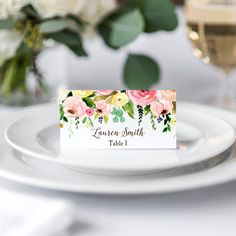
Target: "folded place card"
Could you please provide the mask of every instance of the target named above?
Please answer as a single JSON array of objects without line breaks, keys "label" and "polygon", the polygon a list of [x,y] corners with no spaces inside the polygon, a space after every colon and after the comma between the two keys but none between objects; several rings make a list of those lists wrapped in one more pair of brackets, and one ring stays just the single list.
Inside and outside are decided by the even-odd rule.
[{"label": "folded place card", "polygon": [[148,149],[171,148],[176,148],[176,90],[67,90],[60,93],[60,141],[62,150],[83,149]]}]

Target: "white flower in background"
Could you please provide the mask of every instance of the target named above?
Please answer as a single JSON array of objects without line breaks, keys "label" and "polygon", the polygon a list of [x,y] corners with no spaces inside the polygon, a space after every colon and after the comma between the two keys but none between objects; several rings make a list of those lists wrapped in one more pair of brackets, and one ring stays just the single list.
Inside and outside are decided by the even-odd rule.
[{"label": "white flower in background", "polygon": [[101,19],[112,11],[117,7],[117,1],[115,0],[78,0],[78,6],[77,8],[78,12],[73,12],[84,20],[88,22],[88,23],[95,24],[101,20]]},{"label": "white flower in background", "polygon": [[31,2],[34,7],[39,13],[42,17],[46,18],[56,16],[64,16],[70,13],[77,15],[87,22],[94,24],[107,14],[116,8],[117,4],[116,0],[31,0]]},{"label": "white flower in background", "polygon": [[0,33],[0,66],[8,59],[14,56],[16,51],[20,44],[22,40],[21,36],[17,33],[15,31],[5,30],[1,30]]},{"label": "white flower in background", "polygon": [[72,13],[77,10],[78,2],[81,0],[31,0],[31,3],[38,12],[42,17],[47,18],[55,16],[64,16],[69,13]]},{"label": "white flower in background", "polygon": [[20,15],[20,10],[23,6],[27,5],[30,1],[31,0],[0,0],[0,19],[4,19],[9,17],[10,16],[16,17]]}]

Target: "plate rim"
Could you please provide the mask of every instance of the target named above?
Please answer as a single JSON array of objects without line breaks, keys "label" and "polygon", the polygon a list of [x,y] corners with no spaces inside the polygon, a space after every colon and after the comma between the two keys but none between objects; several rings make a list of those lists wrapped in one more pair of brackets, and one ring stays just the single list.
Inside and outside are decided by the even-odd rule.
[{"label": "plate rim", "polygon": [[[36,180],[31,177],[23,177],[16,174],[3,169],[0,165],[0,176],[13,181],[24,184],[28,186],[34,187],[38,187],[42,189],[47,189],[52,191],[73,192],[83,194],[88,194],[111,195],[133,195],[140,194],[138,195],[155,194],[163,194],[173,192],[179,192],[187,190],[203,188],[211,186],[215,186],[221,184],[232,181],[236,179],[236,173],[235,171],[236,166],[235,157],[225,166],[231,166],[231,169],[235,170],[230,172],[225,170],[224,171],[224,175],[220,175],[221,178],[216,178],[220,174],[216,170],[217,174],[211,171],[207,173],[210,177],[215,176],[215,178],[209,178],[209,176],[207,176],[203,179],[198,178],[198,182],[190,185],[184,186],[179,183],[174,188],[170,189],[160,190],[159,186],[157,186],[147,193],[147,190],[142,189],[141,192],[138,190],[132,192],[130,188],[128,193],[127,190],[114,193],[107,190],[103,192],[99,191],[90,191],[83,189],[82,191],[81,187],[77,188],[72,187],[66,188],[54,183],[48,184],[45,185],[45,181],[42,181],[39,176]],[[228,120],[228,122],[234,123],[233,127],[234,126],[236,130],[236,114],[226,111],[211,107],[203,105],[194,104],[197,108],[201,107],[202,110],[211,108],[211,111],[220,112],[224,113],[225,115],[229,115]],[[195,173],[186,176],[187,179],[191,175],[195,175]],[[0,145],[7,148],[8,147],[0,143]],[[222,169],[221,164],[217,169]],[[10,153],[9,146],[7,152]],[[235,166],[232,168],[232,163]],[[17,157],[12,156],[13,159]],[[232,119],[229,117],[235,117]],[[8,158],[6,156],[2,158]]]},{"label": "plate rim", "polygon": [[[24,114],[28,112],[30,114],[31,109],[35,109],[35,106],[31,108],[27,108],[21,113],[23,114],[21,118],[15,120],[8,125],[5,132],[5,138],[9,145],[14,149],[20,152],[29,157],[43,160],[59,164],[65,166],[71,165],[77,168],[83,169],[89,171],[100,173],[105,173],[110,174],[113,172],[116,174],[126,175],[130,175],[137,173],[148,173],[156,171],[165,169],[181,167],[197,163],[201,161],[206,160],[221,153],[231,146],[234,143],[236,135],[234,130],[225,120],[218,117],[213,118],[220,120],[222,124],[228,126],[229,130],[231,130],[231,140],[226,144],[222,147],[216,150],[212,150],[211,152],[206,155],[199,156],[194,159],[186,159],[185,161],[170,163],[167,164],[164,162],[153,168],[149,168],[148,170],[143,168],[139,169],[135,168],[124,168],[121,170],[116,168],[110,167],[112,166],[106,167],[97,165],[95,168],[88,165],[90,162],[77,163],[73,162],[69,159],[58,158],[50,157],[46,154],[37,153],[33,151],[23,148],[16,144],[8,137],[8,133],[12,126],[18,121],[22,119],[27,118]],[[185,108],[185,105],[191,111],[195,110],[191,108],[192,105],[189,106],[188,103],[180,102],[178,103]],[[39,106],[41,107],[41,109],[48,109],[54,105],[54,102],[49,104]],[[212,116],[208,112],[207,116]],[[36,109],[39,109],[38,105]],[[133,172],[131,173],[129,174],[129,172]]]}]

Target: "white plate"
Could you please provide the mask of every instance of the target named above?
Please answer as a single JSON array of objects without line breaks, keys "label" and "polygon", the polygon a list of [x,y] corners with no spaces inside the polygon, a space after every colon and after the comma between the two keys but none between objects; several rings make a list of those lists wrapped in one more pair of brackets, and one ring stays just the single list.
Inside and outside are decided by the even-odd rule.
[{"label": "white plate", "polygon": [[54,105],[46,105],[28,109],[26,115],[9,126],[6,132],[6,137],[7,141],[13,148],[26,156],[58,163],[76,170],[81,170],[94,173],[114,175],[125,175],[148,174],[176,167],[181,167],[206,160],[221,153],[230,147],[233,143],[235,139],[235,133],[232,127],[223,120],[207,113],[199,112],[189,106],[186,108],[184,104],[180,103],[178,105],[177,135],[179,150],[153,150],[80,150],[76,156],[68,154],[67,156],[61,155],[59,151],[58,107]]},{"label": "white plate", "polygon": [[[88,194],[136,194],[154,194],[180,191],[215,185],[231,181],[236,179],[236,159],[235,155],[231,158],[221,164],[209,169],[202,164],[198,164],[193,167],[188,167],[182,168],[177,171],[163,174],[152,175],[148,176],[116,177],[100,176],[74,172],[63,168],[56,164],[50,163],[37,159],[27,159],[28,164],[24,163],[14,155],[0,137],[0,176],[21,183],[36,187],[45,188],[52,190],[68,191],[72,192]],[[204,106],[189,104],[185,104],[186,106],[190,106],[200,112],[209,112],[224,119],[232,125],[236,130],[236,115],[229,112]],[[4,129],[4,122],[1,122],[0,125],[0,134],[2,134]],[[1,116],[2,121],[10,117],[3,113]]]}]

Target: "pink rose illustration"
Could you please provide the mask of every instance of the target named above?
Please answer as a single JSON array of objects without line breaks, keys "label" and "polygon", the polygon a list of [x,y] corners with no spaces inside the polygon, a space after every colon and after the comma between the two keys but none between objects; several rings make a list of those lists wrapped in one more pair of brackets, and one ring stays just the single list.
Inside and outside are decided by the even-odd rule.
[{"label": "pink rose illustration", "polygon": [[151,104],[151,110],[154,114],[158,116],[167,114],[168,113],[172,111],[173,107],[172,102],[169,101],[164,99],[159,99],[159,101],[156,101]]},{"label": "pink rose illustration", "polygon": [[134,103],[138,105],[143,106],[150,104],[154,101],[160,96],[158,91],[154,90],[127,90],[127,94],[130,100],[134,102]]},{"label": "pink rose illustration", "polygon": [[106,108],[107,104],[105,100],[101,100],[96,103],[96,107],[98,110],[102,110]]},{"label": "pink rose illustration", "polygon": [[83,102],[81,98],[77,97],[67,97],[64,102],[63,104],[64,106],[64,111],[68,116],[73,117],[81,117],[85,115],[86,107],[85,103]]},{"label": "pink rose illustration", "polygon": [[86,108],[86,113],[88,116],[92,116],[94,112],[94,110],[90,108],[88,108],[87,110]]},{"label": "pink rose illustration", "polygon": [[109,95],[114,91],[112,90],[96,90],[97,92],[98,93],[102,95]]},{"label": "pink rose illustration", "polygon": [[107,104],[105,100],[101,100],[97,102],[96,105],[97,111],[103,115],[106,115],[110,113],[111,112],[111,108],[109,104]]},{"label": "pink rose illustration", "polygon": [[170,101],[176,101],[176,90],[161,90],[161,93],[164,98]]}]

